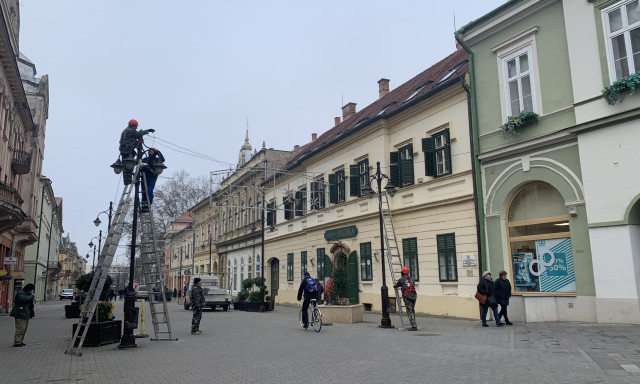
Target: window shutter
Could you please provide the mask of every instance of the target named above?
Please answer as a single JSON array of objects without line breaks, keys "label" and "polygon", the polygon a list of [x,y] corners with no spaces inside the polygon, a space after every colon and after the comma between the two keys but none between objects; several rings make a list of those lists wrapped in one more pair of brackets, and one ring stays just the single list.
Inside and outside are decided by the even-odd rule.
[{"label": "window shutter", "polygon": [[359,196],[360,194],[359,173],[359,169],[358,164],[354,164],[349,166],[349,176],[350,192],[350,196]]},{"label": "window shutter", "polygon": [[294,201],[295,208],[295,216],[302,216],[303,214],[303,209],[302,205],[303,201],[303,195],[302,197],[303,192],[299,191],[295,191],[295,203]]},{"label": "window shutter", "polygon": [[435,177],[436,175],[435,147],[433,138],[422,138],[422,151],[424,152],[425,160],[425,176],[431,176]]},{"label": "window shutter", "polygon": [[336,174],[330,174],[328,175],[329,187],[329,202],[333,204],[337,204],[338,202],[338,191],[337,178]]},{"label": "window shutter", "polygon": [[450,138],[450,134],[449,129],[444,130],[445,144],[446,142],[444,149],[446,162],[449,168],[449,172],[447,174],[453,173],[453,169],[451,161],[451,151]]},{"label": "window shutter", "polygon": [[411,155],[411,159],[400,160],[400,164],[401,178],[402,184],[399,186],[414,185],[413,158],[413,146],[409,144],[408,149]]},{"label": "window shutter", "polygon": [[402,187],[400,176],[399,153],[397,152],[390,152],[390,178],[393,185],[398,187]]},{"label": "window shutter", "polygon": [[267,204],[267,208],[266,225],[269,226],[275,225],[274,218],[274,216],[275,212],[273,208],[273,204],[269,203],[271,204]]}]

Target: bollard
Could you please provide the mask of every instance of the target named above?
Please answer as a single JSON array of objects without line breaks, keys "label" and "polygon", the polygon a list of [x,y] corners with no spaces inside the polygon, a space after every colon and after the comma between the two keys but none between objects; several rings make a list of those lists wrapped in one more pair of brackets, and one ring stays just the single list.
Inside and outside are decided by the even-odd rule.
[{"label": "bollard", "polygon": [[150,336],[146,333],[146,327],[144,311],[145,302],[143,299],[141,302],[141,321],[142,325],[141,328],[141,332],[134,335],[135,338],[145,338]]}]

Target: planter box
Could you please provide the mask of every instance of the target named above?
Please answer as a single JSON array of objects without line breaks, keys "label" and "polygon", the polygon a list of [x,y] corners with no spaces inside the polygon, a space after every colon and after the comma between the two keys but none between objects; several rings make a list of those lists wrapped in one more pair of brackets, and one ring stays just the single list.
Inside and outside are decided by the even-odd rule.
[{"label": "planter box", "polygon": [[[86,338],[85,338],[83,346],[101,346],[107,344],[116,343],[120,341],[122,326],[122,320],[112,320],[99,323],[90,323]],[[73,336],[78,325],[76,322],[73,326]]]},{"label": "planter box", "polygon": [[233,302],[234,310],[246,311],[247,309],[247,302]]},{"label": "planter box", "polygon": [[[251,312],[257,312],[259,311],[260,303],[242,302],[235,302],[233,304],[234,306],[234,310],[237,310]],[[274,302],[265,302],[264,305],[265,311],[273,311],[274,307]]]},{"label": "planter box", "polygon": [[65,305],[65,318],[79,318],[80,316],[80,308],[78,304],[76,303],[77,304]]},{"label": "planter box", "polygon": [[345,323],[349,324],[363,322],[364,304],[358,304],[356,305],[350,305],[346,306],[338,305],[325,305],[319,307],[322,313],[322,318],[323,322],[340,323]]}]

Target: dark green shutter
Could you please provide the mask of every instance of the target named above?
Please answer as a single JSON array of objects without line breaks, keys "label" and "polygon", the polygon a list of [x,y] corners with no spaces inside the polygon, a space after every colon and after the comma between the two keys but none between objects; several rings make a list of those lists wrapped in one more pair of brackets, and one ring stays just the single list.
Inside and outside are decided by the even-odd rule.
[{"label": "dark green shutter", "polygon": [[336,174],[330,174],[328,175],[329,187],[329,200],[331,204],[337,204],[338,202],[338,191],[337,178]]},{"label": "dark green shutter", "polygon": [[444,148],[445,154],[446,163],[450,169],[444,174],[448,174],[453,173],[451,159],[451,155],[450,136],[449,129],[444,130],[445,140],[445,144]]},{"label": "dark green shutter", "polygon": [[400,176],[399,153],[397,152],[390,152],[390,178],[393,185],[397,187],[402,187]]},{"label": "dark green shutter", "polygon": [[408,145],[408,149],[411,156],[411,159],[400,160],[400,167],[402,183],[400,186],[413,185],[414,183],[413,159],[413,149],[412,145]]},{"label": "dark green shutter", "polygon": [[268,204],[267,205],[267,210],[266,225],[269,226],[275,225],[274,217],[275,213],[275,211],[272,207],[275,205],[271,203],[270,203]]},{"label": "dark green shutter", "polygon": [[358,262],[357,253],[358,252],[354,251],[350,253],[348,260],[348,290],[349,304],[353,305],[359,303],[358,290],[359,281],[358,280]]},{"label": "dark green shutter", "polygon": [[425,176],[436,176],[436,168],[435,151],[434,142],[433,138],[422,138],[422,151],[424,152],[425,160]]},{"label": "dark green shutter", "polygon": [[295,216],[302,216],[303,214],[303,209],[302,205],[303,201],[303,195],[302,197],[303,192],[299,191],[295,191]]},{"label": "dark green shutter", "polygon": [[360,194],[359,172],[359,168],[358,164],[354,164],[356,165],[351,165],[349,166],[349,170],[350,196],[359,196]]},{"label": "dark green shutter", "polygon": [[318,248],[317,251],[316,259],[317,275],[318,280],[320,280],[324,281],[324,271],[322,267],[322,264],[324,256],[324,248]]},{"label": "dark green shutter", "polygon": [[324,269],[323,273],[324,277],[330,277],[332,274],[332,264],[331,260],[328,255],[324,254]]}]

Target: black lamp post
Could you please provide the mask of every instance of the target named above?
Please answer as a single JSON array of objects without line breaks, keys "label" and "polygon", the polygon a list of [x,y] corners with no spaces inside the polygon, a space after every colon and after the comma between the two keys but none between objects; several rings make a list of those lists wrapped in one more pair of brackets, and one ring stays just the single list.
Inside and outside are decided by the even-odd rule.
[{"label": "black lamp post", "polygon": [[[382,316],[380,328],[394,328],[389,317],[388,307],[389,303],[388,288],[386,285],[386,272],[384,264],[384,250],[385,248],[383,228],[384,224],[383,218],[382,201],[382,190],[381,186],[382,180],[387,179],[387,184],[384,189],[392,198],[395,194],[395,188],[392,184],[390,178],[386,175],[381,173],[380,162],[377,162],[377,168],[376,173],[370,176],[370,185],[372,181],[376,181],[377,185],[377,190],[379,210],[379,226],[381,243],[382,273],[381,299],[382,301]],[[362,191],[363,194],[371,196],[377,193],[370,188],[370,186],[365,186]]]},{"label": "black lamp post", "polygon": [[109,202],[109,208],[106,210],[99,213],[98,214],[96,218],[93,222],[97,228],[101,224],[101,220],[99,219],[99,215],[105,213],[103,214],[107,214],[108,218],[108,229],[107,233],[109,233],[111,225],[112,216],[113,212],[113,202]]}]

